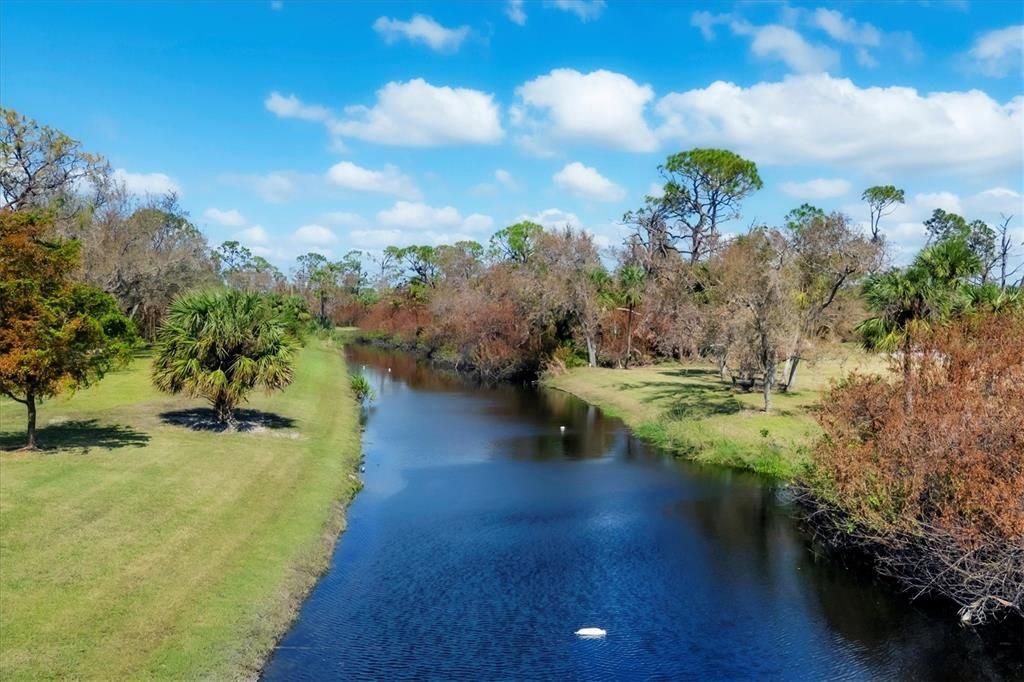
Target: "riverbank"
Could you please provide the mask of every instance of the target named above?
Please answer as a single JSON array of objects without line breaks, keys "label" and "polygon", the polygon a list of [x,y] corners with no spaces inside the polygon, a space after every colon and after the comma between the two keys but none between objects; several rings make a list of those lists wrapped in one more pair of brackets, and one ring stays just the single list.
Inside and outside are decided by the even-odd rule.
[{"label": "riverbank", "polygon": [[[253,678],[306,594],[327,565],[333,545],[344,526],[344,508],[360,486],[354,473],[361,459],[359,409],[350,394],[343,356],[333,343],[311,340],[298,356],[294,383],[274,396],[255,395],[240,417],[256,426],[250,431],[224,434],[193,428],[202,425],[202,402],[169,398],[151,388],[149,359],[141,356],[130,367],[69,398],[46,402],[40,413],[40,443],[57,448],[37,453],[1,452],[0,460],[0,679]],[[15,448],[23,437],[23,412],[12,402],[0,404],[0,446]]]},{"label": "riverbank", "polygon": [[809,446],[821,432],[813,416],[814,406],[830,382],[854,370],[865,372],[884,372],[886,364],[883,358],[866,354],[851,346],[844,346],[813,363],[801,363],[795,391],[773,394],[773,412],[766,414],[761,408],[763,404],[760,392],[744,392],[721,380],[715,368],[707,364],[667,364],[627,369],[576,368],[544,380],[544,385],[570,393],[621,419],[641,438],[673,454],[702,462],[737,467],[788,480],[798,476],[810,462]]}]

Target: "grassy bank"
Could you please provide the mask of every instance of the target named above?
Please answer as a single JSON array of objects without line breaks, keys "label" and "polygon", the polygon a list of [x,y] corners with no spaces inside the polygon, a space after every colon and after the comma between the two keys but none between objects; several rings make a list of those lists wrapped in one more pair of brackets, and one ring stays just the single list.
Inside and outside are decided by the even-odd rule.
[{"label": "grassy bank", "polygon": [[[264,425],[248,432],[220,433],[188,427],[202,403],[158,395],[150,385],[148,359],[140,358],[129,368],[70,398],[46,402],[40,416],[42,445],[57,448],[39,453],[0,452],[0,679],[77,678],[84,679],[229,678],[253,677],[326,562],[344,520],[344,508],[359,486],[353,473],[360,458],[358,407],[350,396],[343,358],[335,346],[313,340],[299,355],[294,383],[284,392],[270,397],[256,394],[246,407],[262,413],[241,416]],[[0,403],[0,444],[9,449],[23,439],[23,409],[13,402]]]},{"label": "grassy bank", "polygon": [[579,368],[546,380],[547,385],[573,394],[624,420],[638,436],[675,454],[704,462],[739,467],[782,478],[792,478],[810,462],[807,447],[820,432],[811,411],[829,382],[853,370],[881,372],[886,367],[883,358],[867,355],[852,347],[844,347],[814,363],[802,363],[794,392],[773,395],[773,413],[762,412],[763,399],[759,391],[742,392],[721,381],[715,368],[702,364],[683,365],[669,364],[625,370],[601,368]]}]

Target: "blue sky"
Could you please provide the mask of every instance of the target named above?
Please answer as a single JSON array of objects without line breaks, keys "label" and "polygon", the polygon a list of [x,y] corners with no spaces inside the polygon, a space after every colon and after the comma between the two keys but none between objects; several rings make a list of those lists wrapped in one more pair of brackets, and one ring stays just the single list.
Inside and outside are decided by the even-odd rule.
[{"label": "blue sky", "polygon": [[697,146],[724,146],[757,161],[765,184],[730,230],[741,231],[752,221],[778,223],[787,210],[805,201],[865,218],[858,196],[865,186],[890,182],[907,189],[908,203],[884,223],[899,260],[923,242],[920,223],[936,206],[990,221],[1012,212],[1021,238],[1024,138],[1024,5],[1017,2],[668,3],[582,2],[342,3],[282,1],[149,3],[5,2],[0,3],[0,102],[82,140],[87,149],[105,154],[129,187],[139,192],[174,189],[213,245],[234,237],[286,269],[297,254],[315,249],[335,258],[351,248],[374,250],[386,244],[435,243],[469,237],[484,242],[497,229],[526,216],[548,225],[575,224],[593,232],[602,244],[618,244],[624,232],[617,222],[625,211],[638,206],[657,180],[656,166],[670,153]]}]

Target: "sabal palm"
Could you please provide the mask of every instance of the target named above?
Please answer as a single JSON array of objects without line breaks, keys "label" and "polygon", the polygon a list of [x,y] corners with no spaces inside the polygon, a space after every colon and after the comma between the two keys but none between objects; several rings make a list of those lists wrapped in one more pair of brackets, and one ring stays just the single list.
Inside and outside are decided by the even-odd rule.
[{"label": "sabal palm", "polygon": [[870,350],[886,352],[902,352],[907,409],[913,404],[909,381],[912,366],[913,336],[928,330],[933,324],[946,320],[959,310],[969,305],[967,278],[978,271],[981,262],[962,239],[949,239],[933,245],[921,251],[910,266],[903,270],[893,270],[868,277],[864,287],[864,296],[868,309],[875,314],[858,325],[857,330],[865,347]]},{"label": "sabal palm", "polygon": [[627,309],[627,348],[624,366],[628,368],[628,366],[632,351],[632,322],[635,309],[642,301],[646,277],[643,269],[635,265],[625,265],[619,272],[618,281],[618,296]]},{"label": "sabal palm", "polygon": [[258,293],[233,290],[194,292],[180,297],[172,303],[158,336],[153,373],[154,384],[162,391],[206,398],[214,408],[218,421],[231,425],[234,420],[234,410],[254,388],[270,391],[284,388],[292,381],[295,346],[283,323],[277,319],[263,297]]}]

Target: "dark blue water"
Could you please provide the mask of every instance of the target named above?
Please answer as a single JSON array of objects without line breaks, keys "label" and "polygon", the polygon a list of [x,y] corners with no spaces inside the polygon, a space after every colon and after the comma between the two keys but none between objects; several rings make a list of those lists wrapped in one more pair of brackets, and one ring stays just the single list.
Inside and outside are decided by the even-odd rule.
[{"label": "dark blue water", "polygon": [[[619,422],[566,395],[509,386],[483,387],[421,367],[407,357],[354,347],[348,363],[368,376],[378,393],[364,432],[365,487],[349,510],[349,526],[326,573],[265,669],[266,680],[383,679],[550,680],[591,679],[997,679],[1018,674],[1016,644],[982,644],[976,635],[906,599],[822,559],[817,561],[794,524],[782,496],[755,476],[672,461],[632,438]],[[585,625],[607,629],[605,639],[582,640],[573,633]]]}]

